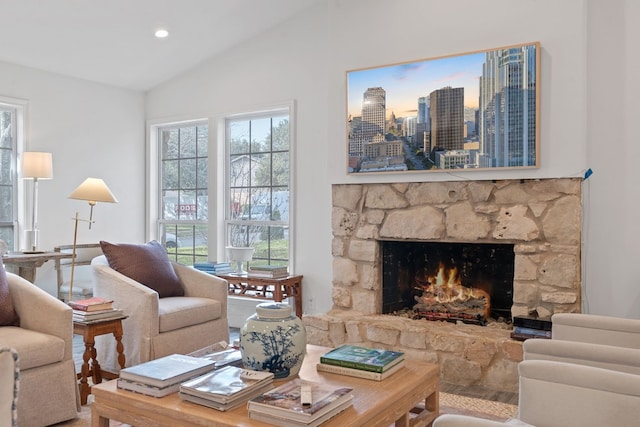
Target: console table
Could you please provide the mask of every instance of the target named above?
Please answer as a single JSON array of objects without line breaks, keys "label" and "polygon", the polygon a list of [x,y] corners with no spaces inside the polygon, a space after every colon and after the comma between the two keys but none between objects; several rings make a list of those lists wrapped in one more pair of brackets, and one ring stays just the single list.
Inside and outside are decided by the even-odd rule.
[{"label": "console table", "polygon": [[[305,380],[319,382],[341,387],[351,387],[353,391],[353,405],[325,422],[321,427],[388,427],[393,424],[397,427],[421,427],[430,425],[439,414],[439,400],[438,365],[414,360],[407,360],[404,367],[382,381],[376,381],[316,371],[316,367],[321,355],[331,349],[326,347],[308,345],[306,355],[298,377]],[[246,405],[241,405],[228,411],[220,411],[182,400],[177,393],[158,398],[116,388],[116,381],[109,381],[93,387],[94,401],[91,406],[92,414],[92,427],[108,427],[111,419],[135,426],[186,426],[237,427],[262,427],[268,425],[249,418]],[[287,380],[274,381],[276,386]]]},{"label": "console table", "polygon": [[67,258],[74,256],[70,253],[52,252],[43,252],[29,253],[15,252],[6,254],[2,259],[6,265],[15,266],[18,271],[18,275],[30,282],[34,284],[36,275],[36,268],[42,266],[46,261],[51,260]]},{"label": "console table", "polygon": [[277,302],[281,302],[285,298],[293,297],[295,301],[295,312],[298,317],[302,318],[302,275],[297,275],[280,278],[273,278],[257,277],[249,275],[217,274],[217,276],[227,280],[229,284],[228,291],[229,295],[238,295],[252,298],[265,299],[272,299]]}]

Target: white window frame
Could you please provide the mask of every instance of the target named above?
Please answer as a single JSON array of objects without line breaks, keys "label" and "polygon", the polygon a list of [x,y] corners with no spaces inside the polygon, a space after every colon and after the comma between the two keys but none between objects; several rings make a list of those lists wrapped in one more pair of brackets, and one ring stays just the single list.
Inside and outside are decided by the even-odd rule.
[{"label": "white window frame", "polygon": [[231,120],[241,120],[256,119],[275,116],[282,114],[287,114],[289,118],[289,219],[288,223],[289,231],[288,239],[289,249],[288,267],[291,274],[295,274],[295,225],[296,221],[295,208],[295,175],[296,153],[295,149],[296,145],[296,114],[295,101],[291,102],[253,111],[228,115],[219,121],[218,126],[218,137],[220,141],[223,141],[225,165],[224,166],[224,192],[223,207],[224,221],[219,231],[219,235],[224,237],[224,246],[229,245],[227,229],[230,223],[229,212],[228,208],[231,204],[230,191],[230,148],[227,139],[227,122]]},{"label": "white window frame", "polygon": [[161,241],[161,223],[162,217],[161,210],[162,206],[161,191],[161,148],[159,142],[159,136],[162,129],[167,127],[190,126],[206,123],[209,128],[208,148],[209,164],[208,171],[209,175],[208,186],[209,201],[207,227],[209,231],[208,236],[208,252],[209,260],[215,259],[217,249],[215,227],[211,225],[216,223],[217,217],[211,209],[212,202],[216,200],[215,187],[212,183],[212,175],[219,167],[216,160],[218,156],[213,155],[212,146],[212,134],[211,119],[204,117],[196,118],[178,118],[167,120],[151,120],[147,122],[148,133],[147,138],[147,155],[146,159],[147,179],[146,186],[147,190],[146,215],[147,221],[145,235],[147,240],[156,240]]},{"label": "white window frame", "polygon": [[3,96],[0,96],[0,104],[15,111],[15,119],[16,127],[13,129],[14,141],[12,149],[13,187],[14,191],[13,200],[13,233],[14,245],[8,249],[18,251],[22,249],[25,226],[28,222],[26,205],[25,186],[24,179],[21,179],[22,175],[20,161],[21,155],[26,149],[28,137],[26,124],[28,119],[29,104],[27,100]]}]

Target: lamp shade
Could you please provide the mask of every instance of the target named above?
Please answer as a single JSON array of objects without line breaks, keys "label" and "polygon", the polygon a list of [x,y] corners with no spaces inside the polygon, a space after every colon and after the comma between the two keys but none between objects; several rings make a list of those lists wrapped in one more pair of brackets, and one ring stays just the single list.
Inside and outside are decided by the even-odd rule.
[{"label": "lamp shade", "polygon": [[73,199],[89,201],[89,203],[101,202],[116,203],[117,200],[103,180],[98,178],[88,178],[70,194],[69,198]]},{"label": "lamp shade", "polygon": [[42,152],[22,152],[22,172],[23,178],[51,179],[53,178],[52,157],[52,153]]}]

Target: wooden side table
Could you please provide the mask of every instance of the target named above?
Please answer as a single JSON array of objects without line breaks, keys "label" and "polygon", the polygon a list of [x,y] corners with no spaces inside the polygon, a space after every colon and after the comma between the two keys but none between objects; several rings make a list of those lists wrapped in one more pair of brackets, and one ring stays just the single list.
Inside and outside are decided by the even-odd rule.
[{"label": "wooden side table", "polygon": [[[122,370],[125,366],[125,361],[124,348],[121,340],[123,334],[122,321],[127,316],[121,318],[101,320],[89,323],[77,322],[73,322],[73,332],[77,335],[82,335],[85,347],[81,372],[76,375],[80,381],[79,385],[81,401],[82,405],[86,404],[88,396],[91,392],[91,388],[88,383],[88,377],[91,376],[94,385],[102,382],[102,378],[113,379],[118,377],[118,374],[102,370],[97,359],[95,344],[95,337],[101,335],[112,333],[117,343],[116,347],[118,354],[118,362]],[[91,359],[91,365],[88,363]]]},{"label": "wooden side table", "polygon": [[295,312],[298,317],[302,318],[302,275],[298,275],[281,278],[272,278],[258,277],[247,275],[228,275],[218,274],[218,276],[228,281],[229,285],[228,291],[229,295],[239,295],[252,298],[265,299],[272,299],[277,302],[281,302],[285,298],[293,297],[295,302]]}]

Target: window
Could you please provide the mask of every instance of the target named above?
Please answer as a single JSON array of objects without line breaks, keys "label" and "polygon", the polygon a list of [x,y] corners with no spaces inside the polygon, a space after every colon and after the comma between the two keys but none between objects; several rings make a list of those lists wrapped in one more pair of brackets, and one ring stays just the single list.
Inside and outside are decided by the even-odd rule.
[{"label": "window", "polygon": [[289,109],[266,113],[230,118],[226,120],[226,143],[228,155],[227,174],[228,207],[226,221],[227,244],[231,246],[250,246],[255,248],[251,265],[267,264],[288,266],[290,261],[290,235],[291,181],[290,140],[291,126]]},{"label": "window", "polygon": [[16,164],[17,160],[17,140],[16,136],[17,130],[17,109],[12,105],[0,103],[0,239],[5,241],[10,249],[16,249],[18,244],[16,223],[17,213],[17,169]]},{"label": "window", "polygon": [[159,175],[160,205],[158,227],[158,234],[170,257],[181,264],[190,265],[198,261],[207,261],[208,255],[208,124],[199,122],[162,127],[158,128]]}]

